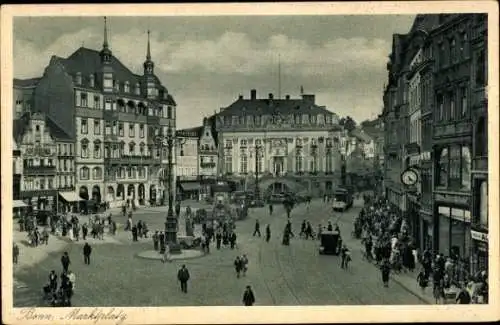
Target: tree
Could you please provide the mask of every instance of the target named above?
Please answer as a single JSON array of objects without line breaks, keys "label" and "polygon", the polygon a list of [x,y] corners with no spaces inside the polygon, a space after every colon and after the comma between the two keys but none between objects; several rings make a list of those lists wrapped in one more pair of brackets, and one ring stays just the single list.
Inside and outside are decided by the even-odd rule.
[{"label": "tree", "polygon": [[355,129],[357,124],[350,116],[346,116],[348,117],[342,118],[339,120],[339,124],[344,127],[347,131],[351,131]]}]

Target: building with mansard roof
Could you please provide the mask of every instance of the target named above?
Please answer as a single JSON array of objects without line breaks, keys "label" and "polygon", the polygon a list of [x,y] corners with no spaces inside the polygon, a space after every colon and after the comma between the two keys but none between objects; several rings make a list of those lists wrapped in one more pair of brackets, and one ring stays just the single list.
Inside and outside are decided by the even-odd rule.
[{"label": "building with mansard roof", "polygon": [[338,128],[339,120],[338,115],[315,103],[315,95],[301,94],[301,98],[292,98],[288,95],[284,98],[276,98],[271,94],[264,98],[258,98],[256,90],[251,90],[249,98],[241,96],[227,107],[221,109],[215,116],[215,125],[219,146],[218,177],[238,182],[248,190],[254,190],[257,173],[260,193],[302,191],[318,195],[331,191],[337,186],[340,179],[340,158],[338,137],[334,138],[332,130]]},{"label": "building with mansard roof", "polygon": [[[113,54],[108,39],[107,23],[105,18],[104,27],[104,41],[101,49],[97,50],[81,47],[66,58],[53,56],[41,77],[35,79],[32,102],[33,108],[44,113],[56,125],[75,140],[75,162],[76,178],[75,183],[79,197],[85,200],[91,199],[97,202],[108,202],[113,206],[133,201],[140,205],[158,201],[163,197],[167,197],[167,174],[162,166],[167,164],[167,149],[159,140],[159,136],[167,134],[169,127],[175,134],[176,102],[166,87],[155,74],[154,69],[155,65],[152,59],[148,31],[147,38],[146,57],[141,74],[134,73]],[[175,188],[175,177],[173,177],[172,188]],[[18,88],[24,83],[18,80]]]}]

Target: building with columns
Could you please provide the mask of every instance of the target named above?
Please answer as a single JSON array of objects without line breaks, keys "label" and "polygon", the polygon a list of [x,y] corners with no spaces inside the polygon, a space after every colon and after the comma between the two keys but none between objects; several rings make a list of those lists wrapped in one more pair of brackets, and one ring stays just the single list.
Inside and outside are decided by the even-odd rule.
[{"label": "building with columns", "polygon": [[[34,88],[32,101],[34,110],[42,112],[60,129],[74,139],[75,153],[75,184],[79,197],[85,200],[92,199],[98,203],[109,202],[111,206],[121,205],[128,200],[140,205],[157,201],[166,196],[167,180],[165,168],[168,155],[167,148],[161,138],[170,129],[175,135],[176,101],[154,73],[154,63],[152,59],[148,31],[147,38],[146,57],[141,75],[134,73],[124,65],[113,55],[107,36],[106,18],[104,24],[103,44],[100,51],[82,47],[66,58],[53,56],[42,77],[33,79],[37,80]],[[175,178],[173,174],[171,187],[175,190]],[[175,166],[175,153],[171,154]]]},{"label": "building with columns", "polygon": [[218,170],[220,177],[239,182],[247,190],[254,189],[257,173],[260,193],[299,191],[320,195],[332,190],[338,185],[340,178],[340,163],[339,140],[334,141],[332,130],[338,128],[339,119],[336,114],[315,103],[315,95],[304,94],[298,99],[293,99],[287,95],[284,99],[276,98],[271,93],[265,98],[258,98],[256,90],[251,90],[249,99],[240,95],[238,99],[227,107],[221,109],[215,117],[219,155]]}]

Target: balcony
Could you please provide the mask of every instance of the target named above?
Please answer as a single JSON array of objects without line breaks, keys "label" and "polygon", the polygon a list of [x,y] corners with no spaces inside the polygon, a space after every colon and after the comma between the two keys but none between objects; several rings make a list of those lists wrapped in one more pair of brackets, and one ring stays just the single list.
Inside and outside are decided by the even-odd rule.
[{"label": "balcony", "polygon": [[471,168],[475,171],[488,171],[488,158],[487,156],[483,156],[481,157],[477,157],[473,158],[473,168]]},{"label": "balcony", "polygon": [[43,175],[55,175],[56,173],[56,167],[54,166],[32,166],[30,167],[24,167],[24,175],[28,176]]},{"label": "balcony", "polygon": [[120,157],[111,157],[105,158],[105,162],[112,164],[149,164],[153,163],[160,158],[156,159],[152,157],[154,156],[148,155],[150,156],[132,155],[123,155]]},{"label": "balcony", "polygon": [[148,114],[147,119],[147,123],[150,124],[159,124],[160,122],[160,117],[158,116],[149,116]]},{"label": "balcony", "polygon": [[202,168],[212,168],[216,167],[216,163],[214,161],[213,163],[211,162],[207,163],[201,163],[200,166]]},{"label": "balcony", "polygon": [[58,186],[58,191],[73,191],[75,190],[75,186],[60,186],[59,188]]},{"label": "balcony", "polygon": [[464,135],[470,135],[472,131],[472,127],[470,122],[466,121],[460,121],[458,122],[454,122],[447,124],[438,125],[434,127],[434,138],[449,137]]},{"label": "balcony", "polygon": [[119,120],[119,112],[115,110],[112,111],[108,110],[104,110],[103,113],[103,118],[104,120],[115,121]]}]

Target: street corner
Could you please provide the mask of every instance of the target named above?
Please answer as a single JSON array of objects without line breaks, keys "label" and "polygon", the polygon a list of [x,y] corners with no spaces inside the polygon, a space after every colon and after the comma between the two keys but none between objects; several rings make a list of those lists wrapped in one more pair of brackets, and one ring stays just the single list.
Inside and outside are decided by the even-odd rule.
[{"label": "street corner", "polygon": [[[185,249],[187,250],[182,250],[180,254],[171,254],[169,258],[171,261],[178,260],[186,260],[200,258],[206,256],[201,250],[191,249]],[[153,260],[163,260],[163,255],[158,252],[160,251],[151,250],[147,250],[136,254],[136,257],[144,259]]]}]

